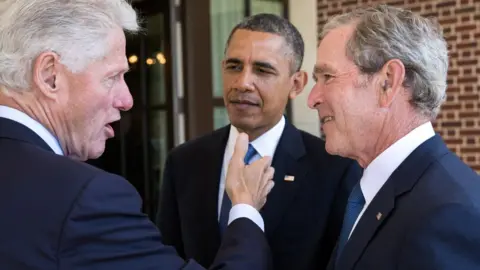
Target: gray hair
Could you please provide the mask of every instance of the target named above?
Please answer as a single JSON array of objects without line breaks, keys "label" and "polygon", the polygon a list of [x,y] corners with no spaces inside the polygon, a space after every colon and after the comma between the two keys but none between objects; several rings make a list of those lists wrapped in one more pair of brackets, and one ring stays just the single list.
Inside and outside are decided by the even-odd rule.
[{"label": "gray hair", "polygon": [[320,35],[321,39],[332,30],[344,25],[355,23],[356,27],[351,38],[347,43],[346,54],[359,68],[362,73],[371,75],[377,72],[391,59],[399,59],[404,64],[406,76],[403,85],[410,90],[412,95],[411,103],[418,112],[431,119],[435,119],[445,98],[447,85],[448,55],[447,45],[439,25],[436,21],[425,18],[410,11],[385,5],[360,9],[334,17],[325,24]]},{"label": "gray hair", "polygon": [[304,53],[304,40],[296,27],[286,19],[273,14],[261,13],[246,18],[232,29],[226,44],[227,49],[233,35],[236,31],[241,29],[246,30],[268,33],[275,34],[283,37],[292,55],[292,66],[291,71],[295,72],[300,70],[303,61]]},{"label": "gray hair", "polygon": [[107,53],[107,43],[106,38],[111,30],[118,26],[126,31],[135,32],[139,30],[136,12],[126,0],[2,0],[0,4],[0,85],[9,89],[28,89],[31,82],[31,72],[34,59],[43,52],[50,51],[57,53],[60,57],[60,62],[73,72],[82,72],[88,64],[97,59],[104,57]]}]

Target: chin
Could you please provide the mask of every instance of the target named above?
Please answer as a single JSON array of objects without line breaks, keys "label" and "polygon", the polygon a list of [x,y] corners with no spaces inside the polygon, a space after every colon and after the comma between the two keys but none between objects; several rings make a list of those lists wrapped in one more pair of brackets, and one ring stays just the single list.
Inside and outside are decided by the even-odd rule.
[{"label": "chin", "polygon": [[88,155],[88,159],[96,159],[102,156],[105,150],[105,143],[101,144],[103,145],[99,145],[90,149],[89,148]]}]

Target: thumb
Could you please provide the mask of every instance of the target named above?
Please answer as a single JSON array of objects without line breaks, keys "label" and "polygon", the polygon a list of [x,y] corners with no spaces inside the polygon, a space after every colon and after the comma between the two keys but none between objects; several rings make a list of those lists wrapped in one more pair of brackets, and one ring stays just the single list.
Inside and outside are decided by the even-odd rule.
[{"label": "thumb", "polygon": [[232,168],[239,169],[243,168],[245,166],[244,159],[245,156],[248,150],[248,145],[249,141],[248,139],[248,135],[244,133],[240,133],[237,138],[233,154],[230,163]]}]

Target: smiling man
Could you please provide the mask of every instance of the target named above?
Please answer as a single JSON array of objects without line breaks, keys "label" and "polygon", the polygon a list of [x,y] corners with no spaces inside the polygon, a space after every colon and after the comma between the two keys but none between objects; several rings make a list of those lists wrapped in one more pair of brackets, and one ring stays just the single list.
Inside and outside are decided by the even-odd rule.
[{"label": "smiling man", "polygon": [[205,136],[186,143],[173,150],[167,159],[161,197],[161,207],[158,218],[164,241],[176,247],[177,251],[185,257],[193,257],[204,265],[211,263],[223,237],[231,204],[224,192],[225,177],[235,141],[240,131],[248,134],[251,146],[245,162],[250,162],[264,156],[273,156],[274,178],[275,186],[260,214],[264,219],[265,231],[273,254],[274,270],[295,269],[300,270],[325,268],[340,230],[344,209],[350,188],[359,180],[361,171],[358,165],[351,160],[326,154],[324,141],[295,128],[283,115],[289,99],[293,99],[302,92],[307,81],[307,73],[301,70],[304,48],[302,37],[295,27],[285,19],[269,14],[260,14],[245,19],[232,30],[226,45],[224,59],[222,64],[224,100],[231,124]]},{"label": "smiling man", "polygon": [[407,10],[386,5],[379,6],[361,8],[331,18],[322,29],[314,76],[317,81],[309,96],[309,105],[318,111],[326,137],[326,148],[329,153],[356,159],[365,170],[361,180],[353,189],[350,195],[338,246],[332,257],[329,269],[342,270],[380,269],[385,270],[469,270],[480,269],[480,177],[448,149],[440,136],[435,133],[431,122],[435,119],[446,96],[448,61],[447,45],[439,25],[434,21]]}]

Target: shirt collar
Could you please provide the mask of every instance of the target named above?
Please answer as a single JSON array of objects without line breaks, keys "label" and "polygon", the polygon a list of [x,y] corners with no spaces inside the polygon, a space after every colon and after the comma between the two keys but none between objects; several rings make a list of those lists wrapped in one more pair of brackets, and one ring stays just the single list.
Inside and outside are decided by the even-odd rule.
[{"label": "shirt collar", "polygon": [[63,155],[63,152],[58,141],[45,127],[35,120],[23,112],[16,109],[1,105],[0,106],[0,117],[12,120],[23,125],[27,127],[35,133],[46,142],[51,149],[58,155]]},{"label": "shirt collar", "polygon": [[[286,124],[284,116],[283,115],[279,122],[272,128],[263,134],[253,141],[251,143],[257,152],[261,157],[268,156],[273,157],[273,156]],[[230,131],[226,149],[227,154],[230,156],[232,155],[234,150],[237,137],[239,133],[238,129],[232,125],[230,125]]]},{"label": "shirt collar", "polygon": [[405,136],[397,141],[385,150],[370,163],[365,170],[360,183],[365,199],[367,206],[372,200],[391,175],[404,160],[420,145],[435,135],[435,132],[431,123],[432,122],[427,122],[416,128],[410,132]]}]

